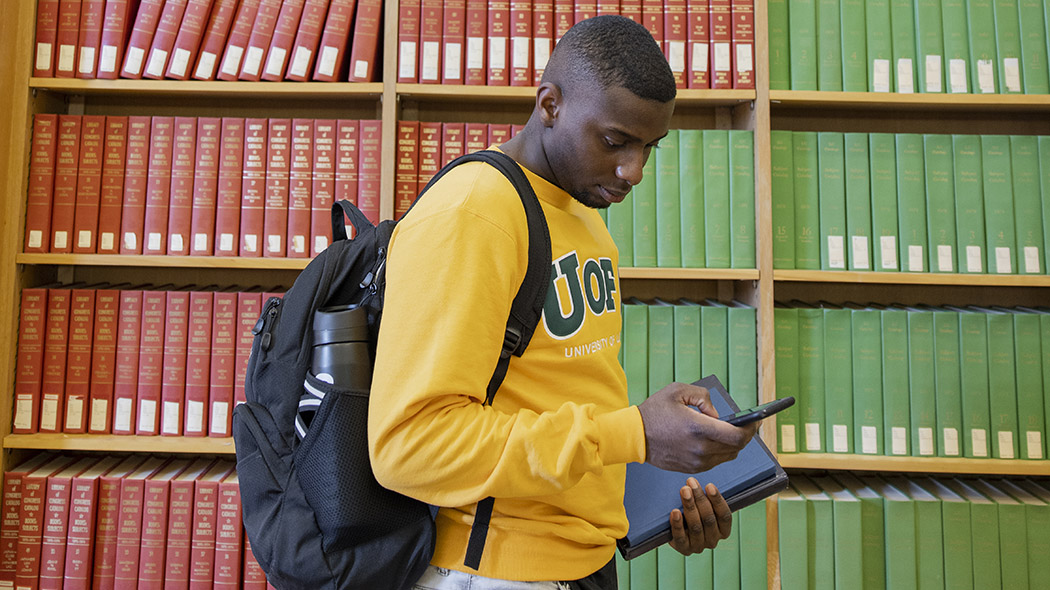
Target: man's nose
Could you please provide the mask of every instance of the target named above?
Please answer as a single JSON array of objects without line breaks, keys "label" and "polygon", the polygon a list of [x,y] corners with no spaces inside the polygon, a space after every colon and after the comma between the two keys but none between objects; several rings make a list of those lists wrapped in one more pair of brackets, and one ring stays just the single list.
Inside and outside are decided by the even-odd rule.
[{"label": "man's nose", "polygon": [[619,163],[616,171],[617,177],[627,182],[632,186],[639,184],[643,177],[643,168],[647,159],[647,155],[644,150],[628,150]]}]

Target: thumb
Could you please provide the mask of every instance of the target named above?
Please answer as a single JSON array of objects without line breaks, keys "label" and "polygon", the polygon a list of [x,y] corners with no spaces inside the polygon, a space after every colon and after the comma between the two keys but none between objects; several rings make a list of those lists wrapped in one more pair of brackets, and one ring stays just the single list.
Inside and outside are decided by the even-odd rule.
[{"label": "thumb", "polygon": [[690,387],[684,390],[681,398],[683,403],[690,406],[695,406],[701,413],[714,418],[718,418],[719,414],[710,400],[710,393],[707,388],[696,386],[698,387]]}]

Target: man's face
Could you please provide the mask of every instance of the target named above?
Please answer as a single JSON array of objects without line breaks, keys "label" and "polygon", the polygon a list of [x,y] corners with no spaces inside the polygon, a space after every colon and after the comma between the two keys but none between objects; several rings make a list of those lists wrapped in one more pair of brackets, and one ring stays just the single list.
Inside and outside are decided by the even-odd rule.
[{"label": "man's face", "polygon": [[578,84],[567,98],[564,94],[552,125],[544,130],[543,145],[556,184],[584,205],[594,208],[602,208],[623,201],[630,189],[642,180],[642,169],[652,149],[668,132],[675,101],[664,103],[639,97],[623,87],[612,87],[604,90],[592,85]]}]

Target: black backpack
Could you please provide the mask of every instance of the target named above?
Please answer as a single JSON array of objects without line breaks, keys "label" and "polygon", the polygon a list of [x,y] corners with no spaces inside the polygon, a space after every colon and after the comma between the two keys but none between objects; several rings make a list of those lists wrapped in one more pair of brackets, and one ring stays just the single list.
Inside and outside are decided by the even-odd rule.
[{"label": "black backpack", "polygon": [[[375,481],[369,462],[366,431],[369,391],[339,388],[311,376],[312,318],[318,308],[345,305],[366,306],[373,352],[383,306],[384,267],[388,243],[396,222],[390,219],[375,226],[355,207],[344,200],[333,206],[333,243],[306,266],[283,298],[269,298],[253,331],[254,337],[245,384],[247,401],[234,408],[233,425],[244,526],[254,554],[271,584],[279,589],[340,589],[399,590],[410,586],[422,575],[433,553],[435,540],[434,509],[422,502],[383,488]],[[500,152],[482,151],[460,157],[438,172],[423,192],[452,167],[467,161],[484,161],[497,168],[516,188],[527,215],[529,231],[529,263],[525,278],[513,302],[501,357],[487,389],[488,404],[505,376],[511,355],[522,355],[538,323],[549,282],[551,245],[547,224],[534,191],[516,162]],[[477,570],[492,508],[492,498],[479,501],[465,564]],[[304,387],[324,394],[300,442],[295,426]],[[354,239],[347,239],[344,213],[357,231]]]}]

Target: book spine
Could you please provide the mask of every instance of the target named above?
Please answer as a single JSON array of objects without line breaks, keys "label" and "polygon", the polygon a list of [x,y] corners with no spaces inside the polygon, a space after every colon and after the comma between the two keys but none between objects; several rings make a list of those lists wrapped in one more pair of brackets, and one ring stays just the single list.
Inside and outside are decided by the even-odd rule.
[{"label": "book spine", "polygon": [[1019,459],[1040,460],[1045,458],[1044,448],[1045,430],[1044,400],[1045,388],[1042,379],[1041,329],[1039,315],[1031,313],[1018,313],[1013,313],[1014,328],[1017,398],[1018,436]]},{"label": "book spine", "polygon": [[756,72],[754,63],[755,57],[754,0],[733,0],[732,5],[732,18],[733,24],[732,37],[733,89],[754,89],[756,83],[755,78]]},{"label": "book spine", "polygon": [[419,66],[419,57],[421,49],[420,37],[421,25],[421,0],[411,0],[409,1],[399,2],[398,35],[398,83],[420,83]]},{"label": "book spine", "polygon": [[239,589],[241,581],[241,562],[243,541],[242,537],[241,504],[238,482],[224,481],[219,484],[217,500],[217,513],[215,534],[214,588],[218,590],[227,588],[232,590]]},{"label": "book spine", "polygon": [[[729,382],[728,367],[728,321],[727,308],[719,304],[713,304],[709,301],[705,301],[701,306],[701,369],[703,373],[716,375],[723,382]],[[656,389],[652,389],[650,393],[655,393]],[[650,324],[653,318],[650,314]],[[652,330],[649,337],[652,338]]]},{"label": "book spine", "polygon": [[817,88],[821,91],[842,91],[842,39],[841,6],[839,0],[817,0],[816,5],[817,56]]},{"label": "book spine", "polygon": [[730,130],[729,134],[730,152],[729,156],[730,176],[730,224],[731,228],[730,263],[731,268],[757,268],[755,222],[756,218],[755,201],[754,148],[754,136],[751,130]]},{"label": "book spine", "polygon": [[790,26],[789,45],[791,90],[799,90],[814,91],[818,89],[818,68],[816,4],[815,0],[793,0],[788,2],[788,15]]},{"label": "book spine", "polygon": [[399,219],[408,211],[418,194],[419,141],[420,137],[420,123],[416,121],[398,121],[397,158],[395,184],[395,195],[394,218]]},{"label": "book spine", "polygon": [[231,435],[231,425],[233,396],[237,297],[236,293],[220,292],[215,294],[214,301],[210,367],[208,417],[208,435],[215,437],[227,437]]},{"label": "book spine", "polygon": [[144,213],[142,254],[165,254],[172,174],[172,159],[175,136],[175,117],[153,117],[151,124],[149,154]]},{"label": "book spine", "polygon": [[989,400],[988,345],[988,326],[983,315],[969,312],[959,314],[961,368],[964,456],[971,458],[987,458],[991,457],[988,437],[991,424]]},{"label": "book spine", "polygon": [[828,451],[835,453],[852,453],[854,449],[853,432],[853,380],[851,314],[849,309],[823,309],[824,343],[825,423],[825,444]]},{"label": "book spine", "polygon": [[[775,337],[775,348],[776,390],[778,398],[794,397],[798,400],[800,396],[799,389],[799,340],[798,309],[777,307],[774,311]],[[779,414],[776,419],[778,438],[778,450],[782,453],[799,453],[799,404]]]},{"label": "book spine", "polygon": [[768,0],[767,5],[768,48],[769,66],[769,84],[771,90],[791,90],[789,42],[788,13],[788,0]]},{"label": "book spine", "polygon": [[[554,0],[554,40],[555,45],[575,23],[574,8],[574,0]],[[642,19],[641,0],[634,0],[635,8],[632,19],[636,22],[641,23]]]},{"label": "book spine", "polygon": [[48,251],[50,242],[50,229],[54,184],[56,173],[56,154],[59,123],[58,115],[50,114],[35,114],[33,121],[33,132],[30,153],[29,178],[26,205],[25,237],[23,251],[27,253],[34,252],[40,253]]},{"label": "book spine", "polygon": [[893,134],[879,133],[870,133],[869,138],[871,198],[872,202],[872,227],[874,263],[874,271],[897,271],[900,266],[898,262],[898,216],[896,147]]},{"label": "book spine", "polygon": [[654,155],[656,162],[655,189],[656,201],[656,249],[657,267],[682,267],[681,216],[679,162],[679,130],[671,129],[663,140],[663,147]]},{"label": "book spine", "polygon": [[930,93],[937,93],[944,92],[944,43],[942,23],[942,0],[916,0],[915,9],[917,41],[919,87],[921,92]]},{"label": "book spine", "polygon": [[381,138],[382,122],[377,120],[360,120],[360,166],[357,205],[373,224],[379,224],[381,161]]},{"label": "book spine", "polygon": [[48,291],[42,288],[25,288],[21,293],[18,347],[14,393],[15,403],[12,433],[35,433],[38,428],[42,390],[42,374],[45,349]]},{"label": "book spine", "polygon": [[986,234],[987,265],[990,272],[1001,274],[1016,274],[1016,227],[1013,212],[1013,188],[1009,136],[997,135],[981,135],[983,184],[984,194],[988,196],[984,201],[984,211]]},{"label": "book spine", "polygon": [[192,534],[193,514],[194,480],[174,480],[170,483],[163,581],[175,587],[187,588],[189,581],[190,543]]},{"label": "book spine", "polygon": [[46,329],[42,375],[40,420],[38,430],[42,432],[61,432],[61,419],[64,415],[64,403],[66,368],[68,348],[68,335],[71,292],[67,289],[49,289],[48,294]]},{"label": "book spine", "polygon": [[282,5],[267,52],[261,79],[273,81],[279,81],[283,79],[291,56],[292,48],[304,9],[305,0],[285,0]]},{"label": "book spine", "polygon": [[360,127],[358,120],[341,119],[336,122],[336,154],[334,178],[335,186],[335,201],[346,200],[357,205],[358,201],[359,176],[358,174]]},{"label": "book spine", "polygon": [[6,472],[3,482],[2,526],[0,526],[0,581],[4,582],[7,588],[13,588],[18,562],[18,540],[21,521],[20,520],[22,485],[25,472],[20,469]]},{"label": "book spine", "polygon": [[966,4],[965,0],[941,0],[942,18],[942,29],[944,48],[944,56],[946,71],[947,91],[953,93],[970,93],[970,69],[972,65],[970,61],[969,42],[969,33],[967,25]]},{"label": "book spine", "polygon": [[597,15],[597,0],[577,0],[574,4],[574,23],[577,23]]},{"label": "book spine", "polygon": [[76,61],[82,5],[81,0],[61,0],[59,4],[56,39],[57,51],[57,61],[54,73],[55,78],[74,78],[76,71]]},{"label": "book spine", "polygon": [[1018,394],[1016,376],[1017,363],[1014,347],[1014,323],[1012,314],[999,312],[981,314],[987,320],[989,401],[991,424],[992,457],[999,459],[1018,459]]},{"label": "book spine", "polygon": [[844,91],[853,92],[867,92],[868,86],[865,5],[863,0],[844,0],[841,5],[841,56],[843,69],[842,78],[842,86]]},{"label": "book spine", "polygon": [[532,44],[533,4],[532,0],[511,0],[509,16],[510,48],[510,86],[533,86]]},{"label": "book spine", "polygon": [[687,31],[688,27],[687,4],[686,0],[667,0],[664,4],[664,39],[662,47],[665,56],[670,66],[677,88],[687,88],[686,59]]},{"label": "book spine", "polygon": [[442,0],[422,0],[420,4],[419,19],[419,50],[416,62],[419,68],[418,81],[425,84],[436,84],[441,83],[442,79],[441,44],[442,46],[444,4]]},{"label": "book spine", "polygon": [[142,70],[155,33],[165,0],[141,0],[131,30],[130,36],[126,43],[123,64],[120,70],[120,76],[125,78],[138,79],[142,77]]},{"label": "book spine", "polygon": [[142,479],[122,479],[120,487],[120,498],[117,516],[116,544],[113,580],[113,590],[129,590],[137,585],[140,560],[140,548],[143,522],[145,483]]},{"label": "book spine", "polygon": [[488,144],[499,147],[508,140],[509,140],[511,127],[509,124],[500,124],[490,123],[488,126]]},{"label": "book spine", "polygon": [[182,432],[185,400],[187,350],[189,322],[190,293],[183,291],[168,291],[166,295],[163,343],[160,409],[160,435],[181,436]]},{"label": "book spine", "polygon": [[553,47],[554,27],[554,0],[533,0],[532,11],[533,74],[532,85],[539,86]]},{"label": "book spine", "polygon": [[865,0],[865,14],[867,35],[866,42],[867,46],[868,86],[868,92],[891,92],[894,87],[894,80],[892,64],[893,60],[890,9],[889,0]]},{"label": "book spine", "polygon": [[183,436],[206,436],[205,416],[205,408],[208,402],[208,391],[210,371],[212,324],[212,316],[214,293],[203,291],[194,291],[190,294],[189,303],[188,336],[186,354],[185,405],[185,417],[183,427]]},{"label": "book spine", "polygon": [[488,37],[487,54],[488,63],[487,76],[487,85],[492,86],[509,86],[508,65],[509,24],[510,14],[509,0],[488,0],[488,7],[487,16],[488,20],[487,33]]},{"label": "book spine", "polygon": [[[706,263],[706,250],[704,230],[704,192],[702,171],[703,157],[702,131],[698,129],[680,129],[679,134],[679,160],[678,165],[681,217],[682,266],[688,268],[703,268]],[[625,207],[610,209],[609,223],[610,231],[616,226],[618,233],[613,233],[615,241],[619,235],[620,266],[633,266],[633,222],[630,209]],[[614,220],[619,220],[619,225],[614,225]],[[614,216],[614,212],[623,214]]]},{"label": "book spine", "polygon": [[[225,45],[216,79],[234,81],[238,78],[252,31],[253,25],[260,8],[261,0],[242,0],[239,4],[229,32],[225,39]],[[201,79],[203,77],[195,74],[196,78]],[[198,70],[202,67],[198,63]]]},{"label": "book spine", "polygon": [[958,272],[973,273],[984,273],[984,250],[986,243],[985,235],[982,172],[982,154],[980,137],[976,135],[953,135],[952,140],[952,149],[954,161],[954,191],[956,218],[956,232],[958,244]]},{"label": "book spine", "polygon": [[233,348],[234,378],[233,399],[234,405],[246,401],[245,390],[244,386],[247,372],[248,363],[254,338],[252,331],[261,314],[264,300],[262,294],[250,292],[239,292],[236,298],[236,320]]},{"label": "book spine", "polygon": [[774,130],[770,134],[771,150],[771,183],[773,234],[773,268],[795,269],[795,215],[794,192],[793,135],[792,131]]},{"label": "book spine", "polygon": [[314,145],[312,169],[310,237],[311,257],[318,255],[327,248],[333,238],[331,234],[331,209],[335,201],[335,177],[336,121],[332,119],[316,119],[314,123]]},{"label": "book spine", "polygon": [[139,290],[121,291],[118,321],[117,350],[116,356],[114,382],[112,429],[113,434],[134,434],[135,429],[133,419],[136,414],[136,393],[137,393],[143,293]]},{"label": "book spine", "polygon": [[872,235],[871,210],[869,137],[867,133],[844,133],[845,157],[845,202],[846,208],[848,263],[850,270],[872,270],[872,257],[871,253]]},{"label": "book spine", "polygon": [[1046,28],[1045,3],[1038,0],[1019,0],[1018,4],[1020,31],[1020,41],[1023,90],[1025,94],[1050,94],[1050,74],[1047,67],[1049,48],[1047,43]]},{"label": "book spine", "polygon": [[292,126],[291,151],[289,181],[288,224],[286,232],[287,240],[287,253],[290,258],[307,258],[311,247],[309,243],[310,236],[313,147],[314,131],[314,119],[293,119]]},{"label": "book spine", "polygon": [[442,152],[441,161],[441,166],[443,167],[464,154],[465,146],[465,124],[461,123],[442,123],[442,135],[441,148]]},{"label": "book spine", "polygon": [[72,249],[78,167],[82,120],[82,116],[72,115],[58,115],[59,127],[55,163],[55,180],[53,194],[51,228],[52,233],[50,253],[71,253]]},{"label": "book spine", "polygon": [[266,187],[267,143],[268,123],[266,119],[249,118],[245,119],[241,193],[240,230],[239,256],[258,257],[262,256],[262,240],[264,220],[264,207]]},{"label": "book spine", "polygon": [[890,17],[892,34],[895,91],[899,93],[916,93],[916,38],[914,4],[914,0],[890,0]]},{"label": "book spine", "polygon": [[926,199],[929,247],[929,256],[928,267],[931,272],[956,272],[956,220],[952,140],[952,136],[939,134],[928,134],[923,137],[924,148]]},{"label": "book spine", "polygon": [[419,139],[416,194],[420,193],[433,176],[441,169],[441,161],[442,155],[441,144],[442,140],[441,123],[431,122],[420,122],[419,127]]},{"label": "book spine", "polygon": [[209,256],[213,254],[215,230],[218,183],[222,134],[222,122],[220,118],[202,117],[197,119],[195,158],[193,169],[193,181],[189,236],[191,236],[190,254]]},{"label": "book spine", "polygon": [[169,499],[171,482],[164,480],[146,480],[144,488],[142,510],[141,545],[138,568],[138,587],[145,589],[162,589],[166,584],[165,575],[166,571],[165,564],[169,510]]},{"label": "book spine", "polygon": [[120,254],[141,254],[143,247],[143,234],[148,177],[148,170],[151,128],[151,118],[147,116],[129,116],[122,206]]},{"label": "book spine", "polygon": [[90,391],[90,381],[92,370],[93,327],[96,291],[92,289],[76,289],[71,292],[65,395],[62,431],[68,433],[86,433],[88,413],[87,408]]},{"label": "book spine", "polygon": [[290,119],[268,119],[268,141],[266,150],[264,212],[263,230],[265,247],[263,253],[264,257],[285,257],[287,248],[286,237],[288,227],[289,183],[292,124]]},{"label": "book spine", "polygon": [[120,303],[120,290],[100,289],[95,294],[95,304],[94,327],[90,382],[87,431],[94,434],[108,434],[111,430],[110,415],[114,390],[118,327]]},{"label": "book spine", "polygon": [[1013,93],[1019,93],[1023,92],[1021,61],[1021,45],[1018,1],[993,0],[992,5],[994,16],[999,92],[1004,94]]},{"label": "book spine", "polygon": [[193,590],[200,588],[212,588],[214,577],[216,528],[218,519],[218,482],[198,480],[195,485],[193,525],[191,539],[190,582],[189,588]]},{"label": "book spine", "polygon": [[844,169],[844,138],[841,132],[819,132],[817,136],[818,150],[818,199],[820,238],[820,269],[825,270],[844,270],[846,266],[846,215]]},{"label": "book spine", "polygon": [[[632,210],[634,233],[633,239],[634,267],[655,267],[657,263],[657,237],[655,232],[657,214],[656,159],[650,157],[643,168],[642,180],[632,188],[629,200]],[[706,142],[706,136],[702,141]]]},{"label": "book spine", "polygon": [[57,51],[57,36],[59,12],[59,0],[38,0],[36,15],[33,77],[53,77],[55,72],[55,55]]},{"label": "book spine", "polygon": [[962,456],[962,432],[960,362],[959,317],[957,312],[945,310],[933,311],[934,347],[934,363],[936,398],[936,416],[937,450],[939,456],[958,457]]},{"label": "book spine", "polygon": [[147,54],[145,69],[141,77],[155,79],[162,79],[169,62],[176,38],[182,24],[183,17],[186,11],[188,0],[166,0]]},{"label": "book spine", "polygon": [[925,161],[922,143],[922,136],[917,134],[896,134],[898,217],[899,221],[900,243],[899,255],[903,270],[911,272],[928,272],[927,251],[928,245],[925,185]]},{"label": "book spine", "polygon": [[802,429],[800,436],[805,452],[825,452],[824,435],[825,429],[825,379],[824,366],[825,362],[824,319],[823,311],[819,309],[801,308],[798,310],[799,368],[799,418]]},{"label": "book spine", "polygon": [[795,269],[820,269],[820,246],[819,235],[820,227],[819,216],[818,137],[816,132],[795,132],[792,137],[792,161],[794,169],[793,191],[794,201]]},{"label": "book spine", "polygon": [[171,50],[171,55],[164,74],[166,78],[185,80],[189,78],[204,35],[214,0],[189,0]]},{"label": "book spine", "polygon": [[487,14],[488,8],[488,0],[466,0],[466,40],[465,83],[469,85],[485,85],[487,78],[487,53],[485,48],[487,36],[488,18]]},{"label": "book spine", "polygon": [[731,261],[731,234],[729,148],[729,138],[728,131],[718,130],[703,130],[704,146],[704,195],[705,213],[706,267],[711,268],[729,268]]},{"label": "book spine", "polygon": [[356,0],[331,0],[328,13],[321,37],[318,56],[312,78],[316,81],[337,81],[346,59],[346,47],[349,41],[351,28],[351,21],[354,11]]},{"label": "book spine", "polygon": [[159,423],[162,386],[166,303],[165,291],[143,291],[143,299],[141,316],[142,320],[140,338],[136,403],[137,409],[135,431],[136,435],[155,435],[159,433]]},{"label": "book spine", "polygon": [[306,0],[303,8],[300,22],[292,46],[289,63],[285,79],[295,81],[306,81],[314,64],[322,33],[325,17],[329,7],[329,0]]},{"label": "book spine", "polygon": [[82,4],[77,47],[77,65],[76,78],[95,79],[98,62],[98,57],[101,40],[105,8],[105,0],[84,0]]},{"label": "book spine", "polygon": [[465,149],[467,153],[472,153],[476,151],[485,149],[488,145],[488,124],[482,123],[466,123],[465,128]]},{"label": "book spine", "polygon": [[933,456],[937,454],[935,431],[936,427],[936,415],[934,361],[934,342],[932,313],[927,311],[907,311],[908,327],[909,381],[911,428],[912,456]]},{"label": "book spine", "polygon": [[64,563],[62,568],[63,588],[73,590],[90,590],[92,556],[95,543],[95,530],[99,484],[98,477],[73,477],[71,483],[69,506],[68,531],[65,547]]},{"label": "book spine", "polygon": [[240,231],[242,172],[242,164],[244,160],[245,136],[245,119],[239,118],[223,117],[221,124],[221,134],[220,138],[214,236],[214,251],[217,256],[233,256],[238,252]]},{"label": "book spine", "polygon": [[22,505],[19,516],[20,523],[17,550],[17,568],[15,574],[15,588],[28,590],[39,587],[39,577],[41,558],[43,529],[46,521],[45,509],[47,497],[47,474],[26,474],[23,479],[21,497]]},{"label": "book spine", "polygon": [[94,547],[90,589],[113,588],[116,562],[116,553],[117,533],[119,525],[119,518],[121,478],[102,476],[99,481],[96,523],[94,531],[95,542]]},{"label": "book spine", "polygon": [[76,194],[74,209],[74,219],[72,231],[73,242],[72,253],[95,253],[101,189],[102,163],[106,127],[105,116],[86,115],[82,117]]},{"label": "book spine", "polygon": [[282,5],[282,0],[261,0],[247,42],[243,60],[237,79],[245,81],[259,81],[266,58],[266,53],[272,39]]},{"label": "book spine", "polygon": [[756,309],[745,306],[727,308],[729,366],[727,376],[728,381],[733,383],[733,398],[740,407],[752,407],[758,404],[756,320]]},{"label": "book spine", "polygon": [[103,79],[116,79],[123,61],[124,50],[131,31],[131,13],[133,9],[132,0],[106,0],[96,74],[96,78]]},{"label": "book spine", "polygon": [[194,188],[198,120],[194,117],[176,117],[174,121],[174,132],[171,162],[171,176],[169,194],[167,229],[167,240],[162,239],[163,248],[168,255],[189,255],[190,249]]},{"label": "book spine", "polygon": [[[200,80],[214,80],[219,66],[219,59],[222,55],[236,15],[238,0],[214,0],[214,5],[204,29],[193,69],[193,78]],[[169,77],[181,78],[173,71],[169,67]]]},{"label": "book spine", "polygon": [[1041,216],[1042,209],[1039,173],[1039,156],[1036,136],[1012,135],[1010,141],[1015,220],[1017,263],[1018,274],[1045,274],[1046,268],[1045,253],[1041,253],[1044,242],[1043,227]]},{"label": "book spine", "polygon": [[119,252],[119,239],[123,201],[123,195],[129,123],[129,118],[122,116],[107,116],[105,140],[102,159],[102,170],[99,205],[97,252],[101,254],[115,254]]},{"label": "book spine", "polygon": [[251,549],[250,543],[246,535],[244,535],[244,553],[243,586],[243,590],[266,590],[267,584],[265,574],[254,555]]},{"label": "book spine", "polygon": [[995,93],[999,92],[997,71],[996,34],[993,4],[993,0],[967,0],[966,5],[969,36],[971,88],[974,93]]},{"label": "book spine", "polygon": [[376,80],[376,64],[380,27],[380,21],[383,9],[381,0],[359,0],[356,12],[350,54],[350,68],[347,81],[354,82],[371,82]]}]

